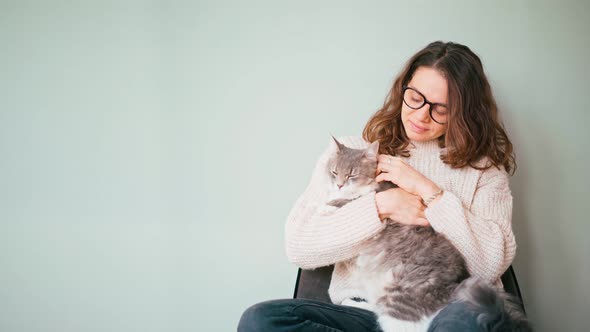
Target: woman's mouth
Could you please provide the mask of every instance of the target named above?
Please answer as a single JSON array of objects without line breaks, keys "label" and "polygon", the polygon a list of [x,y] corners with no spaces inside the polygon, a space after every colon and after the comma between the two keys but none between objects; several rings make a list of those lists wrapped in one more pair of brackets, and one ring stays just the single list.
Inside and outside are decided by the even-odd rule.
[{"label": "woman's mouth", "polygon": [[407,121],[411,124],[412,130],[416,132],[417,133],[423,133],[429,130],[426,128],[420,127],[416,125],[411,121]]}]

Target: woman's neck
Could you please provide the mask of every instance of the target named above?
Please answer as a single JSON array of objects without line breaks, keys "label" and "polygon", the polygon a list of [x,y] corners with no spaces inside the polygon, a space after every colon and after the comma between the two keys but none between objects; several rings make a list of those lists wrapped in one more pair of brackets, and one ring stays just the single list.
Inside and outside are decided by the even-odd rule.
[{"label": "woman's neck", "polygon": [[438,139],[435,139],[427,141],[420,141],[410,140],[410,144],[409,144],[408,148],[413,155],[413,153],[426,154],[436,154],[440,153],[441,149],[439,145]]}]

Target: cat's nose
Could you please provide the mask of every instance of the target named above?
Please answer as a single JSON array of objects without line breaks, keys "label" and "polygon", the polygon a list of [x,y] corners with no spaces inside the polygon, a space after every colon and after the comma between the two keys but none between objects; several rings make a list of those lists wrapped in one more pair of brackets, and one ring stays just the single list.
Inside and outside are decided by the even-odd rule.
[{"label": "cat's nose", "polygon": [[341,189],[344,185],[345,184],[337,184],[338,188]]}]

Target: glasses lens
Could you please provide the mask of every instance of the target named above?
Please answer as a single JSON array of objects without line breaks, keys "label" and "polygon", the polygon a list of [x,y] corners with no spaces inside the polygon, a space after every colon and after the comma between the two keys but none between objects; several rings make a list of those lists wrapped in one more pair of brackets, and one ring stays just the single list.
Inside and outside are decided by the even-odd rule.
[{"label": "glasses lens", "polygon": [[446,107],[444,106],[439,105],[435,105],[431,112],[431,117],[432,115],[433,120],[441,124],[443,124],[447,122],[448,115],[448,111]]},{"label": "glasses lens", "polygon": [[408,107],[415,109],[421,108],[424,104],[424,100],[423,96],[416,91],[412,89],[409,88],[405,90],[404,95],[404,101]]}]

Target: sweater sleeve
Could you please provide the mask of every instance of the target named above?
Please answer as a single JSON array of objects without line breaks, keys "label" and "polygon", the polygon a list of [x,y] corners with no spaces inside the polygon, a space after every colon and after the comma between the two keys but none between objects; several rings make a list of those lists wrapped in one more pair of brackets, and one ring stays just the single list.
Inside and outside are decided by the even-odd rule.
[{"label": "sweater sleeve", "polygon": [[358,253],[362,243],[376,235],[386,225],[380,221],[376,205],[374,192],[365,195],[328,214],[320,214],[318,210],[325,201],[327,195],[325,175],[325,169],[330,153],[329,147],[320,157],[316,164],[311,180],[304,192],[296,201],[287,218],[285,229],[285,239],[286,251],[289,261],[304,269],[310,269],[329,265],[355,257]]},{"label": "sweater sleeve", "polygon": [[465,258],[470,273],[488,282],[496,282],[513,261],[516,250],[516,244],[511,225],[513,200],[509,186],[508,176],[505,171],[491,168],[481,173],[470,208],[465,207],[457,196],[451,192],[445,191],[440,200],[426,209],[425,214],[430,223],[435,230],[445,235],[462,254]]}]

